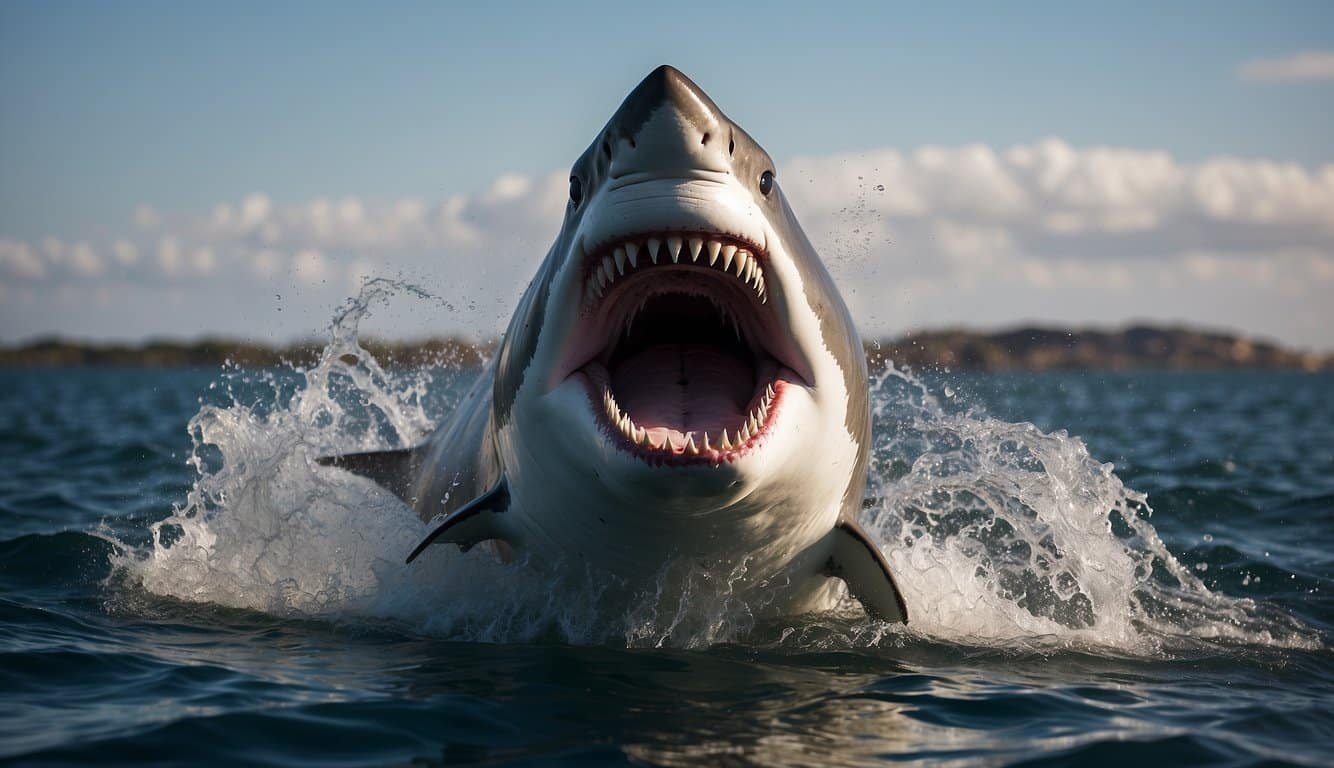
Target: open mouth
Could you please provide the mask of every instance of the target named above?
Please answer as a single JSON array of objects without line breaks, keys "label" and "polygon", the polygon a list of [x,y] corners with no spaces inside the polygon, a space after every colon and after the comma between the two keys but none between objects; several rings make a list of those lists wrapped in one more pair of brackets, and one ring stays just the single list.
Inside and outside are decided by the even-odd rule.
[{"label": "open mouth", "polygon": [[715,234],[672,233],[659,236],[641,236],[611,244],[594,252],[586,264],[581,313],[571,367],[584,376],[594,415],[605,431],[622,449],[651,462],[716,464],[735,459],[762,444],[779,414],[784,388],[799,379],[783,359],[794,359],[788,337],[771,307],[764,274],[768,256],[754,244]]}]

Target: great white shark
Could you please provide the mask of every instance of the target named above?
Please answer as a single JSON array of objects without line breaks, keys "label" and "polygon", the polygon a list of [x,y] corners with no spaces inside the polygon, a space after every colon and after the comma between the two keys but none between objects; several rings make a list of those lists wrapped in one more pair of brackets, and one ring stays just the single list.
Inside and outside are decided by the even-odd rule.
[{"label": "great white shark", "polygon": [[410,449],[344,455],[320,460],[368,477],[398,495],[434,528],[407,558],[410,563],[436,542],[468,548],[487,541],[503,559],[522,552],[555,563],[587,562],[635,584],[649,584],[674,558],[745,567],[736,591],[761,595],[769,613],[794,614],[831,606],[839,578],[872,617],[906,623],[907,609],[884,556],[856,521],[864,498],[870,443],[867,372],[862,344],[845,303],[789,206],[769,155],[692,81],[668,65],[644,77],[573,165],[562,228],[519,303],[496,355],[449,419],[422,444]]}]

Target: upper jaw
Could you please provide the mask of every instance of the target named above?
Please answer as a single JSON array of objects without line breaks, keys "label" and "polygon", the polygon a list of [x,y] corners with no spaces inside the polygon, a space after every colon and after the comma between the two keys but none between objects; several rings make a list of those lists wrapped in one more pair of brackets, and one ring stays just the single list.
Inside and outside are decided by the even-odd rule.
[{"label": "upper jaw", "polygon": [[697,232],[669,229],[664,231],[638,234],[607,242],[595,248],[583,259],[581,310],[587,315],[595,313],[604,295],[623,278],[632,277],[641,270],[670,265],[693,266],[732,275],[749,289],[753,299],[762,304],[769,303],[763,263],[767,257],[760,246],[739,236],[710,232]]},{"label": "upper jaw", "polygon": [[730,237],[739,244],[748,243],[760,252],[769,252],[769,232],[765,216],[756,206],[751,194],[730,176],[717,179],[691,177],[668,177],[648,178],[630,183],[613,183],[590,199],[575,240],[572,256],[581,260],[613,244],[646,234],[703,233]]}]

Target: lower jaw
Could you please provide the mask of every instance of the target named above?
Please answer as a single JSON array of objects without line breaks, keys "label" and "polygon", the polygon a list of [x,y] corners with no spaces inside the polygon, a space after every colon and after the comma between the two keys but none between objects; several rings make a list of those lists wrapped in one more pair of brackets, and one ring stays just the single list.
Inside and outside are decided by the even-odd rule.
[{"label": "lower jaw", "polygon": [[[673,437],[665,439],[648,439],[639,443],[619,427],[608,414],[603,399],[611,379],[607,370],[598,363],[587,364],[572,376],[581,380],[588,398],[591,417],[603,439],[624,453],[653,466],[706,467],[730,463],[761,450],[781,419],[784,395],[798,378],[796,373],[772,361],[761,369],[766,386],[759,387],[744,411],[748,413],[758,405],[763,404],[763,419],[757,419],[756,429],[746,429],[745,439],[736,439],[735,435],[742,430],[743,425],[732,425],[726,447],[715,433],[706,448],[700,431],[684,433],[672,427]],[[648,428],[649,432],[661,435],[665,431],[660,428]],[[684,436],[688,433],[694,437],[693,446]]]}]

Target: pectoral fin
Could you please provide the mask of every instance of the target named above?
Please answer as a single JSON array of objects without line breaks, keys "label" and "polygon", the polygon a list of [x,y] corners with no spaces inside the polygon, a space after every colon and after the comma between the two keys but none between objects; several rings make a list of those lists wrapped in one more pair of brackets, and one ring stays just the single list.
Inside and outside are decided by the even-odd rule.
[{"label": "pectoral fin", "polygon": [[371,480],[392,493],[410,506],[415,506],[415,501],[409,498],[412,481],[416,474],[418,453],[415,449],[392,450],[321,457],[316,460],[321,465],[341,468]]},{"label": "pectoral fin", "polygon": [[860,602],[871,617],[890,622],[908,623],[907,608],[891,573],[887,562],[877,546],[855,521],[845,519],[840,521],[831,533],[832,550],[822,570],[823,575],[843,579],[852,595]]},{"label": "pectoral fin", "polygon": [[514,542],[511,532],[506,529],[502,516],[508,510],[510,498],[506,480],[503,476],[491,489],[451,513],[417,545],[407,558],[406,562],[411,563],[429,546],[437,541],[457,544],[465,551],[479,543],[490,540],[500,540],[512,546]]}]

